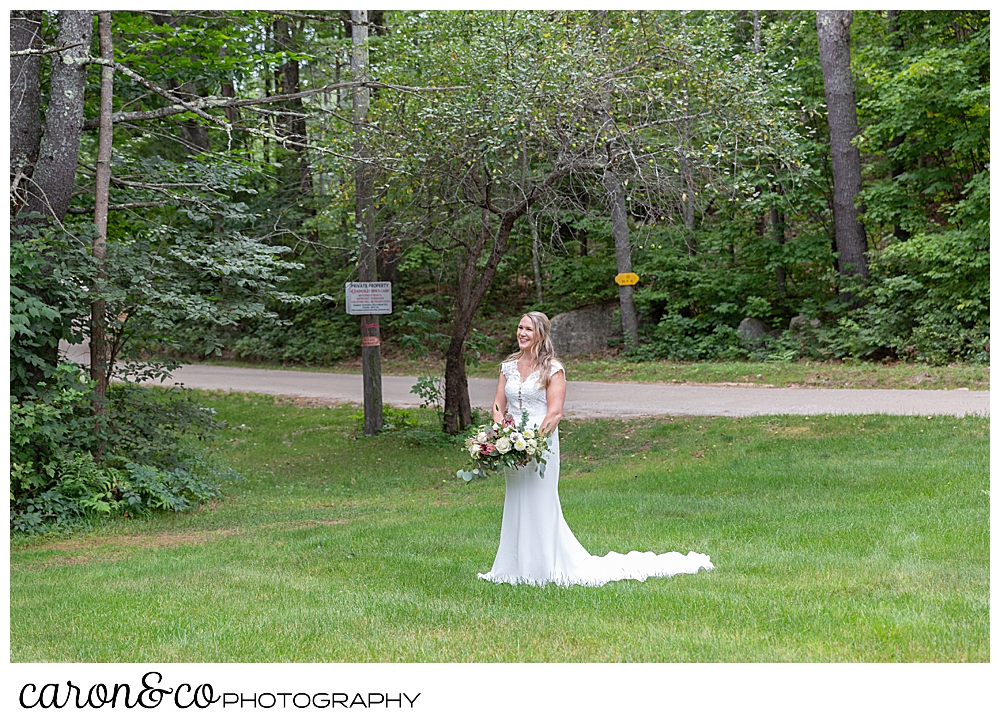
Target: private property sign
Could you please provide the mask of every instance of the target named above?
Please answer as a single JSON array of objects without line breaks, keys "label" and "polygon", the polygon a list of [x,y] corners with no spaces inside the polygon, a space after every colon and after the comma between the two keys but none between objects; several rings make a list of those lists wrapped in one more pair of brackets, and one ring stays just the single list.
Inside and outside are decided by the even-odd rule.
[{"label": "private property sign", "polygon": [[351,315],[380,314],[392,314],[391,282],[347,282],[345,286],[346,308],[347,313]]}]

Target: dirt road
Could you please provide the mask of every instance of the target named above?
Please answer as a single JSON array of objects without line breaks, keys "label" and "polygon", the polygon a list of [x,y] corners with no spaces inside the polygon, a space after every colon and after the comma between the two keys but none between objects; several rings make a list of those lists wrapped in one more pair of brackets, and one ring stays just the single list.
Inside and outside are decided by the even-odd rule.
[{"label": "dirt road", "polygon": [[[570,368],[565,410],[568,417],[593,418],[618,418],[667,415],[690,416],[818,415],[823,414],[971,415],[990,416],[989,391],[949,390],[876,390],[744,387],[743,386],[573,381]],[[311,398],[336,403],[363,403],[362,379],[361,375],[275,370],[207,365],[184,365],[174,372],[171,384],[178,383],[191,388],[240,391]],[[383,401],[401,407],[419,406],[421,399],[410,391],[417,378],[385,376],[383,380]],[[468,380],[472,406],[489,409],[496,389],[496,381],[473,378]],[[89,363],[89,349],[82,345],[62,348],[63,354],[74,361]]]},{"label": "dirt road", "polygon": [[[613,418],[659,415],[700,415],[719,416],[853,414],[881,413],[903,415],[989,415],[989,392],[961,390],[885,390],[761,388],[714,385],[688,385],[645,383],[610,383],[569,381],[565,408],[568,417]],[[193,388],[244,391],[306,397],[338,402],[362,403],[363,399],[361,375],[257,369],[204,365],[186,365],[175,371],[173,381]],[[421,400],[410,391],[417,378],[385,376],[383,380],[383,402],[397,406],[418,406]],[[490,408],[496,388],[495,380],[468,379],[472,406]]]}]

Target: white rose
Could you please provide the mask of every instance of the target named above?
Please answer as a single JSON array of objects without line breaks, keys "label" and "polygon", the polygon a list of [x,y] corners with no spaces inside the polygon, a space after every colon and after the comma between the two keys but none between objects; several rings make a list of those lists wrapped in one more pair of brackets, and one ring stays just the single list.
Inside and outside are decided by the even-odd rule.
[{"label": "white rose", "polygon": [[503,454],[509,452],[511,448],[511,443],[509,438],[505,437],[500,437],[496,442],[496,448],[499,453]]},{"label": "white rose", "polygon": [[487,434],[484,429],[477,434],[476,438],[479,443],[485,443],[487,440]]},{"label": "white rose", "polygon": [[479,454],[481,450],[481,446],[478,444],[474,444],[469,447],[470,456],[474,458]]}]

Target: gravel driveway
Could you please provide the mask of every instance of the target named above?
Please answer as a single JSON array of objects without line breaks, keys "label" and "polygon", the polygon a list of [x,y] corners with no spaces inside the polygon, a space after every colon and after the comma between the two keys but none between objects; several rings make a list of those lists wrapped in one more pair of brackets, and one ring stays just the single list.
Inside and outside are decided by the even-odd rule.
[{"label": "gravel driveway", "polygon": [[[717,385],[568,381],[565,408],[567,417],[612,418],[659,415],[700,415],[719,416],[853,414],[944,415],[989,415],[989,392],[961,390],[872,390],[850,389],[770,388]],[[333,402],[363,403],[362,375],[288,371],[203,365],[184,365],[173,373],[173,381],[194,388],[256,392],[313,398]],[[383,381],[383,401],[394,406],[419,406],[420,398],[410,392],[417,378],[384,376]],[[468,380],[472,406],[487,408],[491,406],[496,387],[494,380],[473,378]]]},{"label": "gravel driveway", "polygon": [[[885,390],[746,387],[742,385],[719,385],[568,381],[565,416],[581,418],[623,418],[641,416],[720,416],[852,414],[941,415],[963,416],[968,414],[990,416],[989,391],[949,390]],[[335,403],[363,403],[362,375],[276,370],[195,364],[182,366],[174,372],[170,384],[179,383],[191,388],[239,391],[310,398]],[[383,402],[402,407],[419,406],[421,399],[409,391],[416,382],[416,377],[383,376]],[[496,388],[496,381],[473,378],[468,381],[472,406],[490,409]],[[89,364],[88,347],[81,345],[62,348],[63,354],[73,360]]]}]

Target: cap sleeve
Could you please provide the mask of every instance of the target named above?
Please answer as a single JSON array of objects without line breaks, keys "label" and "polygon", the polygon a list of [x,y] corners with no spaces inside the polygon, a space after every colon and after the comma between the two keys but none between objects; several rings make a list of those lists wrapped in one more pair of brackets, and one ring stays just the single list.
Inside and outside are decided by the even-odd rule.
[{"label": "cap sleeve", "polygon": [[556,360],[552,360],[551,365],[551,375],[561,371],[565,374],[565,368],[560,362]]}]

